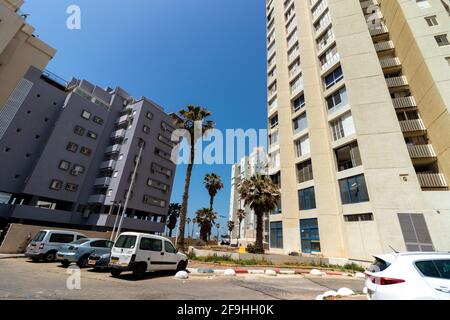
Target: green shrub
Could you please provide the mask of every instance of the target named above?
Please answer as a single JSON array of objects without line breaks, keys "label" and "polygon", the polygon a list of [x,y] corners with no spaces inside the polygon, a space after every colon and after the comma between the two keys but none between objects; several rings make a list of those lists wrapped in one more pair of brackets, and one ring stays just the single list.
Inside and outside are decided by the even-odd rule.
[{"label": "green shrub", "polygon": [[264,248],[255,244],[248,244],[247,248],[247,252],[249,253],[256,254],[264,254]]}]

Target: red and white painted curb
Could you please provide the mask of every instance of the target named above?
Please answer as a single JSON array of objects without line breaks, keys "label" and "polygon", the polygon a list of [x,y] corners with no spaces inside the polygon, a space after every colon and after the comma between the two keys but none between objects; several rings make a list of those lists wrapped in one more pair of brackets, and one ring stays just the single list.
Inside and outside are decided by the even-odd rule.
[{"label": "red and white painted curb", "polygon": [[303,275],[307,274],[317,276],[353,276],[344,272],[330,271],[322,271],[315,269],[312,270],[308,269],[281,269],[277,268],[265,269],[241,268],[220,269],[198,268],[187,268],[188,272],[193,275],[206,275],[204,276],[213,275],[227,275],[229,276],[241,274],[266,275],[276,276],[277,275]]}]

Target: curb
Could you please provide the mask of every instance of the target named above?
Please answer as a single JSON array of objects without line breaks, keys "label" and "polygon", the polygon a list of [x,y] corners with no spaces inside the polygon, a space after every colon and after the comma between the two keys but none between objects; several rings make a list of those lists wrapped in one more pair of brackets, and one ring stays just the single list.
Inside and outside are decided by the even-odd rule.
[{"label": "curb", "polygon": [[19,254],[15,255],[0,255],[0,260],[5,259],[5,260],[8,259],[14,259],[25,258],[27,257],[23,254]]},{"label": "curb", "polygon": [[[277,268],[259,269],[235,268],[228,268],[235,271],[236,275],[243,274],[265,275],[268,270],[274,271],[278,275],[300,275],[309,274],[311,270],[301,269],[281,269]],[[225,269],[219,269],[197,268],[187,268],[188,273],[193,276],[198,275],[208,276],[215,275],[219,275],[224,276]],[[322,273],[325,275],[336,276],[342,276],[346,274],[342,272],[327,271]]]}]

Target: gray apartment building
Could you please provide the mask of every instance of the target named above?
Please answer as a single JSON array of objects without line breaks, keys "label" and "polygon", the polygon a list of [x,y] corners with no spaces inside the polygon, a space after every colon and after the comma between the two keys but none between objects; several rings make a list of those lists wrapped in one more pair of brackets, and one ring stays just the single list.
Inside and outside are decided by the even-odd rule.
[{"label": "gray apartment building", "polygon": [[0,225],[12,222],[102,231],[112,230],[118,209],[123,209],[135,167],[140,154],[134,185],[131,190],[122,229],[152,233],[163,233],[176,166],[170,159],[174,144],[171,140],[171,133],[174,129],[172,119],[162,108],[146,98],[136,100],[119,87],[103,89],[84,80],[74,79],[67,83],[50,74],[31,67],[15,89],[0,112]]}]

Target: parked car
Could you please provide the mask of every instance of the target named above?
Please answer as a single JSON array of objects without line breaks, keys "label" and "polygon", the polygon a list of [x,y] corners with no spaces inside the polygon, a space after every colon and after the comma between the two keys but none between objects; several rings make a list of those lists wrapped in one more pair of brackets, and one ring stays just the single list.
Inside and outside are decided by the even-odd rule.
[{"label": "parked car", "polygon": [[110,263],[111,273],[115,278],[125,271],[131,271],[135,279],[141,279],[147,271],[169,270],[183,270],[187,267],[188,259],[186,255],[181,253],[177,253],[176,249],[169,239],[159,236],[141,233],[129,232],[125,232],[119,236],[111,252],[111,258]]},{"label": "parked car", "polygon": [[368,299],[377,300],[450,300],[450,253],[424,252],[409,252],[407,253],[397,253],[375,256],[375,262],[366,270],[366,283]]},{"label": "parked car", "polygon": [[41,230],[36,234],[27,247],[25,255],[30,258],[34,261],[44,260],[48,262],[55,261],[57,252],[62,245],[81,239],[86,238],[85,235],[77,232],[57,230]]},{"label": "parked car", "polygon": [[111,256],[111,252],[107,252],[109,253],[94,253],[89,256],[88,260],[88,264],[89,266],[99,270],[104,270],[109,268],[109,264]]},{"label": "parked car", "polygon": [[219,245],[223,246],[227,246],[231,245],[231,241],[227,239],[224,239],[220,241],[219,244]]},{"label": "parked car", "polygon": [[114,243],[111,241],[105,239],[95,238],[85,238],[70,243],[65,245],[61,246],[57,254],[57,260],[61,262],[64,267],[68,267],[72,263],[76,263],[80,268],[87,267],[89,258],[93,253],[104,254],[110,253],[112,247]]}]

